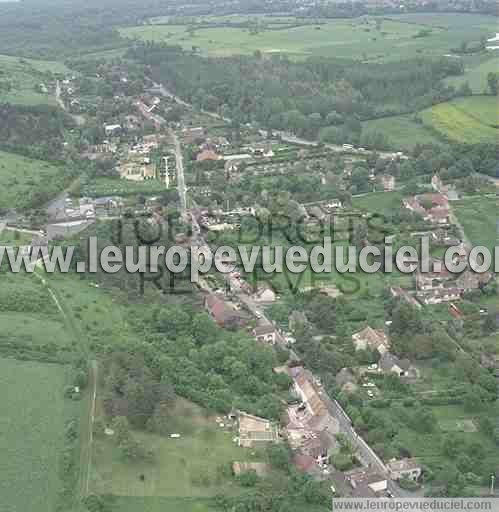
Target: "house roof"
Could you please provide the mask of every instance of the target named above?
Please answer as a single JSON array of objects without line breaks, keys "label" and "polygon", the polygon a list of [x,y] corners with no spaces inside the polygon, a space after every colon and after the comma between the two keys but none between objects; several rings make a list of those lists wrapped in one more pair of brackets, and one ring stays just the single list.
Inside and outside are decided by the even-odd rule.
[{"label": "house roof", "polygon": [[256,296],[260,298],[261,297],[265,294],[268,293],[272,294],[274,296],[276,295],[274,290],[271,287],[267,286],[261,286],[263,287],[259,287],[256,292]]},{"label": "house roof", "polygon": [[255,327],[253,331],[255,336],[260,336],[268,334],[271,334],[276,332],[274,327],[270,324],[263,324],[265,325],[260,325]]},{"label": "house roof", "polygon": [[302,371],[295,380],[296,384],[298,385],[306,399],[313,414],[319,416],[328,411],[326,406],[320,397],[314,386],[307,376],[306,372]]},{"label": "house roof", "polygon": [[434,205],[441,206],[448,206],[448,199],[445,195],[438,193],[429,193],[421,196],[419,199],[426,200],[431,200]]},{"label": "house roof", "polygon": [[362,468],[360,469],[355,469],[351,471],[346,473],[345,475],[353,487],[361,485],[370,485],[386,481],[386,477],[383,476],[373,471],[369,471]]},{"label": "house roof", "polygon": [[229,308],[225,302],[221,299],[212,294],[208,294],[205,298],[205,304],[211,314],[215,319],[219,323],[223,323],[229,320],[238,318],[242,319],[243,317],[238,312],[233,310]]},{"label": "house roof", "polygon": [[379,362],[380,368],[385,371],[391,371],[394,366],[396,366],[405,371],[409,370],[411,366],[411,362],[407,359],[400,360],[397,356],[390,353],[385,353],[381,358]]},{"label": "house roof", "polygon": [[387,465],[388,469],[396,472],[403,471],[409,471],[421,468],[420,463],[419,465],[415,459],[408,458],[403,459],[399,460],[394,459],[390,461]]},{"label": "house roof", "polygon": [[449,210],[446,208],[434,207],[436,208],[431,208],[428,213],[433,217],[435,218],[444,219],[448,217],[449,215]]},{"label": "house roof", "polygon": [[220,159],[221,157],[215,151],[211,150],[205,150],[203,151],[197,155],[196,160],[199,161],[206,161],[210,160],[215,161]]},{"label": "house roof", "polygon": [[389,347],[390,344],[387,335],[381,330],[376,330],[368,326],[366,328],[352,336],[354,340],[365,341],[368,346],[372,349],[375,349],[381,346]]}]

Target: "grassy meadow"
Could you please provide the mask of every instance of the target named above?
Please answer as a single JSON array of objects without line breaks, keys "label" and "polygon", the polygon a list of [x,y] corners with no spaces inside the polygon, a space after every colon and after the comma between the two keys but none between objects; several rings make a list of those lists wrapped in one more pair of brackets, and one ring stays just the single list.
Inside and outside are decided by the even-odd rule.
[{"label": "grassy meadow", "polygon": [[[49,92],[43,93],[36,89],[41,83],[48,87],[52,78],[51,74],[64,74],[69,71],[64,64],[54,61],[44,61],[24,59],[2,55],[0,55],[0,102],[24,105],[28,106],[41,104],[56,105],[56,101],[53,94]],[[2,84],[10,84],[11,89],[8,91],[3,89]]]},{"label": "grassy meadow", "polygon": [[174,498],[156,497],[148,497],[144,498],[138,497],[121,497],[113,499],[112,507],[110,512],[137,512],[138,509],[142,512],[167,512],[171,511],[178,512],[220,512],[220,509],[216,509],[211,499]]},{"label": "grassy meadow", "polygon": [[[332,20],[320,25],[305,24],[289,28],[278,28],[272,25],[272,18],[260,18],[269,23],[268,27],[253,35],[248,28],[233,27],[205,26],[209,19],[199,18],[203,26],[190,33],[187,25],[163,25],[157,24],[123,28],[120,33],[126,37],[180,45],[187,49],[198,48],[205,54],[220,56],[239,54],[251,54],[258,50],[265,54],[284,53],[298,59],[314,56],[336,57],[368,61],[391,61],[426,55],[437,57],[448,54],[451,48],[459,45],[463,39],[478,40],[495,32],[496,19],[490,16],[456,15],[455,20],[451,15],[439,25],[429,25],[428,17],[412,20],[409,15],[386,18],[364,17],[351,20]],[[432,30],[424,37],[418,37],[425,30]]]},{"label": "grassy meadow", "polygon": [[497,243],[497,229],[496,225],[497,219],[497,200],[492,197],[473,197],[453,203],[453,208],[458,219],[463,226],[466,234],[474,246],[486,246],[491,252]]},{"label": "grassy meadow", "polygon": [[414,119],[414,115],[409,114],[382,118],[363,122],[362,124],[364,132],[381,132],[387,137],[388,141],[393,147],[403,149],[411,149],[418,144],[438,144],[440,141],[439,137],[420,122],[418,122]]},{"label": "grassy meadow", "polygon": [[499,101],[497,97],[489,96],[476,96],[456,99],[451,102],[451,105],[455,108],[483,124],[495,128],[499,127]]},{"label": "grassy meadow", "polygon": [[42,353],[55,356],[56,351],[69,349],[74,341],[67,331],[64,321],[49,292],[43,284],[35,275],[23,273],[14,274],[13,273],[0,274],[0,354],[19,355],[27,356]]},{"label": "grassy meadow", "polygon": [[31,159],[16,154],[0,151],[0,208],[26,208],[44,201],[46,197],[54,197],[65,185],[63,168],[44,161]]},{"label": "grassy meadow", "polygon": [[418,144],[439,144],[446,138],[460,142],[489,142],[496,143],[499,139],[499,101],[493,96],[480,95],[471,97],[459,98],[440,104],[416,114],[401,115],[366,121],[362,123],[365,132],[378,132],[383,133],[394,148],[411,149]]},{"label": "grassy meadow", "polygon": [[[91,488],[94,492],[129,497],[198,498],[209,498],[221,493],[232,495],[241,493],[242,489],[231,476],[221,470],[236,461],[262,461],[264,456],[250,450],[238,447],[233,441],[234,433],[231,428],[220,428],[213,417],[206,410],[179,398],[172,410],[171,421],[171,432],[181,434],[181,439],[173,439],[143,432],[133,432],[145,447],[154,451],[154,462],[129,463],[121,458],[119,451],[112,437],[100,436],[94,438],[92,459]],[[141,474],[145,476],[144,482],[139,478]]]},{"label": "grassy meadow", "polygon": [[56,293],[63,308],[69,323],[74,332],[75,337],[79,338],[81,343],[96,350],[107,344],[113,344],[119,341],[124,343],[131,334],[127,319],[127,310],[123,307],[112,297],[111,293],[98,289],[94,283],[70,275],[52,274],[49,279],[51,289]]},{"label": "grassy meadow", "polygon": [[63,396],[64,385],[66,381],[64,368],[60,366],[17,361],[9,359],[0,359],[0,384],[3,391],[0,403],[0,482],[1,509],[7,512],[24,512],[28,511],[45,512],[54,512],[57,508],[62,483],[60,477],[60,458],[64,449],[65,422],[68,417]]},{"label": "grassy meadow", "polygon": [[486,91],[488,92],[487,76],[489,72],[496,72],[499,68],[499,57],[489,53],[479,58],[471,58],[465,59],[465,72],[462,76],[454,77],[450,77],[446,79],[446,83],[457,88],[461,85],[467,82],[474,94],[482,94]]}]

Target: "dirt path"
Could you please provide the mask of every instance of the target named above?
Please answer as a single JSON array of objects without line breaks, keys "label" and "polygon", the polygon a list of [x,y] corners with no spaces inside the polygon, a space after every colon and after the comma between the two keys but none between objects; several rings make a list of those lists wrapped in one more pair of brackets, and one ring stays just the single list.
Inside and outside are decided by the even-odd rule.
[{"label": "dirt path", "polygon": [[90,478],[92,461],[93,427],[95,419],[96,409],[97,390],[98,378],[98,364],[96,360],[90,361],[89,376],[89,398],[88,417],[82,429],[82,433],[80,443],[81,447],[80,454],[80,468],[79,491],[80,500],[88,496],[90,488]]},{"label": "dirt path", "polygon": [[[89,495],[91,466],[93,435],[93,425],[95,420],[98,378],[98,364],[96,360],[91,360],[89,366],[89,393],[86,401],[88,405],[82,415],[80,431],[80,457],[77,500],[81,500]],[[41,282],[48,292],[51,298],[64,320],[65,324],[75,340],[79,343],[82,337],[73,320],[65,310],[56,293],[50,286],[46,278],[36,272],[36,268],[33,274]]]}]

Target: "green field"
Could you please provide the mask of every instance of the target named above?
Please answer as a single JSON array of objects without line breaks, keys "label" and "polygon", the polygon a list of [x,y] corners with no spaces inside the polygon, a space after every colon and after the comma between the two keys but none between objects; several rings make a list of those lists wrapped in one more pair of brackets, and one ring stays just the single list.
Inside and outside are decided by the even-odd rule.
[{"label": "green field", "polygon": [[376,17],[365,17],[352,20],[333,20],[319,26],[307,24],[297,27],[277,30],[272,25],[272,18],[266,18],[269,27],[253,35],[248,28],[221,27],[197,28],[193,33],[188,33],[188,25],[149,25],[120,29],[123,36],[180,45],[185,48],[190,49],[194,46],[211,55],[224,56],[235,54],[251,54],[257,50],[270,54],[282,52],[297,58],[304,58],[312,55],[376,61],[396,60],[424,55],[433,56],[441,56],[446,54],[464,38],[477,39],[495,32],[496,22],[495,17],[459,15],[457,19],[462,21],[458,26],[432,27],[432,33],[426,37],[414,37],[423,29],[427,28],[425,17],[422,25],[394,16],[393,19],[379,18],[381,22],[380,29],[376,28]]},{"label": "green field", "polygon": [[210,500],[183,498],[170,498],[158,497],[159,498],[150,497],[144,498],[130,497],[124,498],[114,498],[112,505],[112,512],[202,512],[220,512],[220,510],[215,508]]},{"label": "green field", "polygon": [[451,105],[462,112],[483,124],[492,127],[499,128],[499,100],[497,97],[489,96],[477,96],[475,97],[460,98],[452,101]]},{"label": "green field", "polygon": [[417,144],[437,144],[443,141],[445,137],[462,142],[497,142],[499,138],[499,130],[495,127],[499,126],[499,100],[491,96],[472,96],[474,97],[459,98],[446,103],[440,104],[415,115],[401,115],[366,121],[362,123],[364,132],[378,132],[383,133],[394,148],[411,149]]},{"label": "green field", "polygon": [[479,96],[455,100],[437,105],[421,112],[421,119],[425,125],[452,140],[464,143],[475,143],[486,142],[497,143],[499,139],[499,130],[490,126],[493,124],[497,125],[498,105],[496,98],[485,96]]},{"label": "green field", "polygon": [[[94,492],[118,496],[143,497],[199,498],[213,497],[220,493],[232,495],[239,494],[242,490],[234,479],[221,472],[222,467],[236,461],[262,460],[263,455],[251,454],[251,450],[240,448],[233,442],[234,432],[230,429],[222,429],[218,427],[213,416],[209,416],[206,411],[186,401],[179,399],[172,412],[171,423],[171,433],[181,433],[181,439],[172,439],[142,432],[134,432],[135,437],[140,440],[144,446],[154,451],[154,461],[130,464],[122,459],[112,437],[104,438],[100,436],[94,439],[92,461],[91,488]],[[143,482],[139,477],[142,473],[146,477]]]},{"label": "green field", "polygon": [[455,87],[458,87],[466,82],[471,88],[474,94],[482,94],[488,90],[487,77],[488,73],[495,72],[499,69],[499,58],[489,54],[480,59],[469,59],[465,60],[465,71],[464,75],[456,77],[450,77],[446,79],[446,83]]},{"label": "green field", "polygon": [[130,332],[127,317],[127,310],[114,300],[111,294],[96,288],[94,283],[87,280],[82,280],[70,275],[51,274],[49,280],[50,286],[57,295],[65,311],[67,317],[77,337],[81,339],[81,343],[88,344],[97,350],[106,345],[113,345],[119,341],[125,344]]},{"label": "green field", "polygon": [[0,208],[26,208],[34,204],[38,207],[40,203],[45,203],[50,198],[55,196],[63,188],[65,183],[63,179],[64,168],[46,162],[27,158],[11,153],[0,151]]},{"label": "green field", "polygon": [[399,192],[380,192],[376,193],[371,193],[356,197],[353,197],[352,206],[356,209],[364,210],[370,213],[385,214],[391,210],[400,208],[402,199],[402,194]]},{"label": "green field", "polygon": [[62,483],[59,476],[60,460],[64,447],[65,422],[67,418],[63,396],[65,381],[65,370],[61,366],[22,362],[6,359],[0,359],[0,384],[3,391],[0,402],[0,483],[1,509],[7,512],[54,512],[57,508]]},{"label": "green field", "polygon": [[496,225],[497,219],[497,200],[492,197],[475,197],[466,199],[453,203],[453,207],[458,219],[463,226],[466,234],[474,246],[486,246],[491,252],[497,243],[497,229]]},{"label": "green field", "polygon": [[[69,70],[61,63],[53,61],[42,61],[26,59],[21,59],[4,55],[0,55],[0,102],[5,102],[24,105],[34,105],[43,104],[56,105],[56,101],[54,96],[50,91],[45,94],[34,89],[42,83],[48,88],[53,78],[50,73],[65,74]],[[8,83],[11,88],[8,92],[1,87]]]},{"label": "green field", "polygon": [[61,353],[73,348],[74,339],[67,331],[66,324],[49,291],[36,275],[23,273],[0,274],[0,354],[21,357],[39,357],[43,354],[44,360],[59,361]]},{"label": "green field", "polygon": [[401,115],[366,121],[362,123],[364,132],[379,132],[385,134],[391,146],[402,149],[412,149],[417,144],[436,144],[440,142],[439,137],[420,122],[415,121],[413,115]]}]

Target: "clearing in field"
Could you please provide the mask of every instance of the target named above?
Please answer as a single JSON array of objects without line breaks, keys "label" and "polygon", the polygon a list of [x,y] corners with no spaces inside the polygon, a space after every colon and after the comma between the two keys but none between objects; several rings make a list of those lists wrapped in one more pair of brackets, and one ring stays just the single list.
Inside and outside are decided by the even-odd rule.
[{"label": "clearing in field", "polygon": [[[26,59],[0,55],[0,102],[25,105],[37,105],[41,104],[56,105],[56,101],[54,96],[49,90],[50,83],[54,80],[53,74],[65,74],[68,70],[62,63],[51,61],[42,61]],[[45,93],[39,88],[42,84],[47,88]]]},{"label": "clearing in field", "polygon": [[370,120],[362,123],[363,129],[366,133],[371,132],[377,132],[382,133],[387,137],[389,144],[395,148],[404,149],[413,149],[416,144],[438,144],[440,141],[439,137],[429,129],[422,123],[415,120],[413,115],[402,115]]},{"label": "clearing in field", "polygon": [[[319,25],[312,25],[296,19],[297,26],[285,27],[272,25],[272,18],[260,17],[260,31],[255,33],[248,28],[229,26],[221,27],[218,20],[216,26],[207,26],[209,19],[200,19],[204,24],[193,31],[186,25],[145,25],[121,29],[122,36],[178,45],[190,50],[194,47],[209,55],[222,56],[237,54],[251,54],[257,50],[267,53],[276,51],[286,53],[295,58],[305,58],[309,56],[322,56],[375,61],[397,60],[419,56],[427,56],[440,57],[449,53],[450,49],[459,45],[463,38],[474,40],[491,33],[496,25],[496,19],[491,16],[474,17],[470,15],[462,15],[463,27],[451,25],[429,27],[424,19],[422,24],[395,16],[391,19],[371,17],[365,17],[352,20],[335,20]],[[268,23],[266,27],[261,25],[262,20]]]},{"label": "clearing in field", "polygon": [[[94,437],[90,486],[91,492],[127,497],[198,498],[210,498],[220,493],[229,494],[241,493],[242,489],[227,473],[221,470],[236,461],[263,460],[257,452],[238,447],[233,440],[235,434],[228,426],[220,428],[214,418],[204,410],[185,400],[178,399],[171,416],[171,432],[180,434],[181,438],[177,439],[141,432],[133,433],[146,449],[151,449],[154,454],[154,462],[128,462],[122,459],[112,435]],[[207,510],[203,508],[195,510]]]},{"label": "clearing in field", "polygon": [[63,168],[44,161],[26,158],[12,153],[0,151],[0,208],[26,208],[32,206],[39,206],[55,196],[65,185]]},{"label": "clearing in field", "polygon": [[58,509],[59,493],[62,487],[60,476],[60,461],[64,450],[65,422],[69,416],[63,396],[66,381],[65,370],[62,366],[17,361],[9,359],[0,359],[0,384],[2,391],[0,402],[0,482],[1,509],[10,512],[53,512]]},{"label": "clearing in field", "polygon": [[[463,143],[482,143],[486,142],[497,143],[499,139],[499,130],[487,124],[497,115],[497,102],[494,102],[494,98],[483,97],[479,96],[440,104],[421,112],[421,117],[424,124],[440,133],[444,136],[452,140]],[[491,112],[486,112],[487,105],[489,105]]]}]

